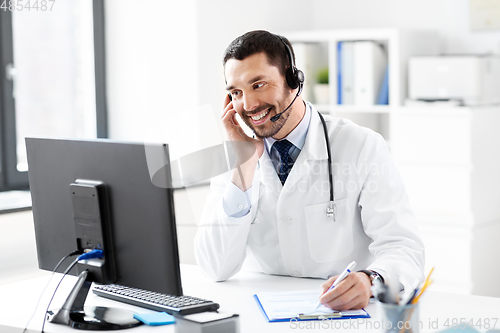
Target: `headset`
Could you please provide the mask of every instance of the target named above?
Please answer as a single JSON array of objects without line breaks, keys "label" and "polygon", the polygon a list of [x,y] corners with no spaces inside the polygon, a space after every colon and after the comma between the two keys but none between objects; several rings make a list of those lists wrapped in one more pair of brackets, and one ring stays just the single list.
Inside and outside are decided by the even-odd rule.
[{"label": "headset", "polygon": [[[292,50],[281,35],[274,34],[284,45],[286,49],[290,65],[287,69],[285,75],[287,85],[292,89],[299,88],[296,95],[288,107],[281,112],[270,118],[273,123],[278,120],[284,112],[286,112],[293,104],[297,98],[302,93],[305,78],[303,72],[295,67]],[[328,159],[329,180],[330,200],[329,205],[326,210],[326,217],[333,217],[333,221],[336,222],[336,206],[334,202],[334,189],[333,185],[332,162],[330,145],[326,123],[322,115],[318,110],[318,114],[322,122],[327,149]],[[232,101],[232,95],[228,94],[230,100]]]}]

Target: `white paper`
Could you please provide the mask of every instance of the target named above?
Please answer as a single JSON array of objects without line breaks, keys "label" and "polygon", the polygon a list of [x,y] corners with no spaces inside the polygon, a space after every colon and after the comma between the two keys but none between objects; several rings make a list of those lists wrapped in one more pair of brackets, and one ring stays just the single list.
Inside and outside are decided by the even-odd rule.
[{"label": "white paper", "polygon": [[[269,319],[269,320],[282,319],[297,318],[299,314],[314,315],[314,314],[323,315],[329,315],[338,312],[325,307],[322,304],[316,311],[315,309],[319,301],[320,292],[317,290],[302,290],[298,291],[276,292],[263,292],[257,294],[259,300]],[[346,311],[341,311],[343,317],[354,316],[363,316],[367,315],[366,310],[348,310]]]}]

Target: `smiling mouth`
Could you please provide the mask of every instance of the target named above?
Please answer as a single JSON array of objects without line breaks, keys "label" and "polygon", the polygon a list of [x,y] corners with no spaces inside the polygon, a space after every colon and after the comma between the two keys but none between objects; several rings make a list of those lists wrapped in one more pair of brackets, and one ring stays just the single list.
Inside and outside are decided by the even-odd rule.
[{"label": "smiling mouth", "polygon": [[254,121],[258,121],[265,117],[269,113],[271,108],[268,109],[264,112],[260,114],[255,116],[251,116],[251,117]]}]

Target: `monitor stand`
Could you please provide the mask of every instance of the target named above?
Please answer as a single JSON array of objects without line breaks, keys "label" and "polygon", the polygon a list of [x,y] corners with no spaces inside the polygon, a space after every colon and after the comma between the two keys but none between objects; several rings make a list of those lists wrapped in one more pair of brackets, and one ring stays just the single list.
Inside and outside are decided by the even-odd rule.
[{"label": "monitor stand", "polygon": [[116,308],[98,307],[83,307],[91,285],[93,281],[92,276],[87,269],[80,274],[76,283],[61,309],[56,312],[48,311],[48,318],[50,322],[69,326],[77,329],[90,330],[112,330],[130,328],[143,324],[134,318],[134,313],[128,310]]}]

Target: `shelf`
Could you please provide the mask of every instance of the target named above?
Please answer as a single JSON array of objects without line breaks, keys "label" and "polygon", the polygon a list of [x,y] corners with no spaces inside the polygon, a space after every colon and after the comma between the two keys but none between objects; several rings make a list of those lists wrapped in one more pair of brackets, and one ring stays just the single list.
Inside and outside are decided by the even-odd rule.
[{"label": "shelf", "polygon": [[387,114],[391,113],[393,109],[391,106],[385,105],[369,105],[365,106],[349,105],[336,105],[330,108],[330,110],[334,112],[361,113]]},{"label": "shelf", "polygon": [[[296,54],[297,58],[296,64],[304,73],[306,77],[315,77],[318,70],[322,67],[328,67],[330,74],[330,97],[333,101],[337,101],[338,41],[375,41],[383,45],[387,53],[389,78],[388,82],[389,96],[389,106],[400,106],[406,98],[407,74],[407,62],[410,57],[420,55],[434,55],[439,53],[439,35],[433,31],[384,28],[382,29],[351,29],[292,31],[284,33],[293,45],[301,50]],[[376,106],[367,109],[363,108],[347,106],[346,111],[360,113],[389,113],[391,109],[387,107],[380,109]],[[307,85],[313,84],[313,81],[309,82],[305,81]],[[305,86],[305,90],[310,89]]]},{"label": "shelf", "polygon": [[[477,107],[461,106],[438,107],[428,106],[430,107],[402,106],[378,105],[365,106],[351,105],[341,105],[319,104],[313,103],[314,107],[323,114],[333,114],[336,112],[340,112],[358,114],[393,114],[427,116],[466,116],[471,117],[471,109],[478,109]],[[496,107],[492,105],[490,108]]]},{"label": "shelf", "polygon": [[381,28],[379,29],[347,29],[325,30],[315,30],[303,31],[285,32],[284,35],[290,40],[298,42],[311,43],[344,40],[386,40],[390,38],[398,38],[398,33],[402,30],[391,28]]},{"label": "shelf", "polygon": [[362,113],[381,114],[387,114],[392,113],[394,108],[390,106],[386,105],[369,105],[365,106],[351,105],[337,105],[333,106],[328,104],[313,104],[316,109],[320,112],[324,114],[329,114],[335,117],[335,113],[340,112],[362,114]]},{"label": "shelf", "polygon": [[348,105],[334,105],[334,106],[326,104],[314,104],[315,108],[322,113],[334,115],[337,112],[353,113],[360,114],[364,113],[375,114],[388,114],[393,112],[394,108],[390,106],[386,105],[371,105],[366,106]]}]

